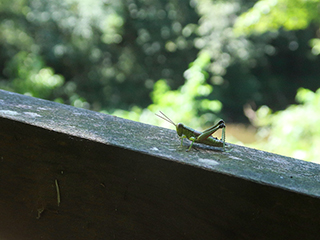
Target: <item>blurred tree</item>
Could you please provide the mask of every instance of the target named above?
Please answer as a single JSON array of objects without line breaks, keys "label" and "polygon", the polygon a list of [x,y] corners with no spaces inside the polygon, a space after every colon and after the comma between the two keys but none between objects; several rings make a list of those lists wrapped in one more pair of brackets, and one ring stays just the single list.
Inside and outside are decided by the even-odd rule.
[{"label": "blurred tree", "polygon": [[[145,1],[134,0],[108,1],[50,0],[46,1],[34,0],[25,1],[15,0],[5,0],[0,3],[1,24],[0,29],[2,33],[0,41],[1,55],[1,65],[5,68],[0,81],[1,87],[24,93],[29,91],[21,88],[17,89],[12,80],[16,77],[11,69],[16,55],[22,50],[42,59],[43,67],[49,66],[64,77],[66,83],[49,96],[49,100],[58,98],[65,103],[73,104],[75,99],[82,98],[84,105],[94,110],[122,108],[126,109],[135,104],[146,107],[151,102],[149,95],[155,81],[160,78],[166,78],[174,89],[182,84],[184,71],[197,54],[197,50],[193,45],[193,40],[195,36],[192,31],[193,25],[197,23],[198,17],[188,2],[180,0],[171,0],[163,1],[159,0]],[[31,93],[36,96],[40,95]]]},{"label": "blurred tree", "polygon": [[262,148],[262,149],[309,161],[320,163],[319,156],[320,152],[319,148],[320,140],[320,127],[319,123],[320,119],[320,115],[318,111],[320,108],[320,88],[315,92],[300,87],[295,98],[300,105],[291,105],[286,110],[273,113],[271,109],[266,106],[261,107],[256,113],[253,123],[260,128],[258,134],[259,143],[254,144],[254,147]]},{"label": "blurred tree", "polygon": [[[158,79],[165,79],[169,90],[183,95],[184,84],[191,86],[187,73],[193,71],[190,62],[202,62],[203,53],[209,56],[209,62],[200,70],[206,73],[205,80],[200,85],[194,84],[201,89],[210,89],[207,95],[201,96],[184,94],[188,99],[182,101],[197,109],[192,110],[193,116],[214,116],[219,115],[229,121],[246,121],[243,111],[243,106],[249,103],[258,107],[264,104],[275,110],[283,109],[289,104],[293,103],[296,90],[301,86],[314,90],[318,88],[316,80],[320,74],[318,70],[319,58],[311,54],[307,44],[315,35],[317,26],[307,25],[315,14],[309,14],[305,24],[308,28],[302,31],[294,31],[275,30],[259,35],[246,36],[247,30],[237,23],[237,29],[232,28],[240,15],[254,5],[252,1],[240,0],[225,1],[195,0],[188,1],[178,0],[123,0],[119,1],[81,0],[1,0],[0,5],[0,65],[3,70],[0,74],[0,87],[6,89],[62,102],[99,111],[104,110],[112,114],[116,109],[145,108],[152,103],[153,89],[157,90],[160,84],[155,84]],[[205,98],[210,102],[221,102],[219,111],[214,112],[200,103]],[[318,2],[314,0],[304,6],[303,11],[313,11]],[[270,11],[278,5],[266,0],[261,2],[270,6]],[[313,39],[313,53],[317,53],[317,39]],[[167,94],[163,93],[163,100],[158,99],[156,105],[163,105],[160,101],[166,101]],[[279,0],[280,8],[286,4],[285,0]],[[298,7],[304,2],[296,0]],[[261,16],[269,14],[263,10]],[[33,86],[37,77],[37,87]]]},{"label": "blurred tree", "polygon": [[[197,10],[201,17],[199,23],[199,47],[208,51],[212,57],[212,62],[208,71],[211,76],[211,83],[214,87],[212,94],[223,103],[223,116],[228,121],[246,121],[243,111],[243,106],[250,104],[254,109],[266,104],[273,110],[285,109],[288,105],[294,103],[296,90],[301,86],[314,90],[318,89],[319,85],[317,80],[320,76],[317,70],[320,63],[320,58],[311,54],[308,44],[317,31],[318,25],[308,25],[313,17],[318,16],[314,14],[320,1],[311,1],[301,9],[299,8],[305,1],[301,0],[295,5],[286,0],[279,1],[265,0],[258,1],[253,8],[249,8],[253,2],[245,1],[212,1],[198,0]],[[275,14],[271,11],[261,13],[261,21],[252,22],[253,26],[246,21],[242,21],[243,16],[249,16],[253,9],[271,3],[286,12],[290,19],[299,9],[303,12],[311,10],[309,18],[301,21],[306,23],[297,25],[306,28],[302,31],[287,31],[271,27],[273,22],[269,24],[269,31],[262,34],[248,35],[249,30],[260,24],[265,25],[267,20],[262,17],[266,14],[271,17],[275,15],[283,21],[287,22],[285,14]],[[288,6],[283,5],[288,2]],[[294,5],[296,9],[291,9]],[[252,16],[247,18],[252,20]],[[297,26],[291,30],[299,28]]]},{"label": "blurred tree", "polygon": [[[279,34],[279,28],[290,30],[306,29],[307,30],[286,33],[295,33],[288,42],[286,54],[280,54],[284,57],[279,58],[280,53],[286,48],[276,49],[269,49],[276,53],[272,58],[277,63],[275,71],[280,76],[281,72],[284,72],[289,80],[287,83],[278,78],[272,79],[273,84],[279,86],[288,87],[291,93],[294,88],[306,85],[311,88],[314,89],[319,87],[319,75],[317,69],[319,65],[319,61],[316,55],[320,54],[320,43],[319,39],[313,37],[319,37],[319,26],[320,18],[318,11],[320,4],[320,0],[312,0],[308,1],[300,0],[280,0],[276,1],[270,0],[260,0],[247,12],[241,15],[235,25],[235,31],[239,34],[247,34],[265,35],[267,31],[271,31],[275,33],[277,37],[272,42],[280,41]],[[292,104],[283,111],[273,113],[269,107],[265,106],[260,107],[256,112],[251,111],[248,115],[252,122],[259,128],[258,135],[260,142],[254,145],[256,147],[301,159],[319,163],[319,125],[320,116],[318,112],[320,101],[320,87],[316,92],[303,88],[299,88],[297,92],[296,100],[300,105]],[[307,45],[308,41],[312,47],[311,53]],[[303,45],[298,40],[302,40]]]}]

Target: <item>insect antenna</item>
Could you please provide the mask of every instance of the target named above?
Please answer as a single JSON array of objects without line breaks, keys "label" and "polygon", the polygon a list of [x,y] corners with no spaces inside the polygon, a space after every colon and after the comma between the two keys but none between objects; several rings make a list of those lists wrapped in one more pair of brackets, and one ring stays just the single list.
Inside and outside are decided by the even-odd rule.
[{"label": "insect antenna", "polygon": [[160,112],[163,116],[156,114],[155,115],[168,122],[174,125],[175,126],[177,125],[167,116],[162,112],[160,110]]}]

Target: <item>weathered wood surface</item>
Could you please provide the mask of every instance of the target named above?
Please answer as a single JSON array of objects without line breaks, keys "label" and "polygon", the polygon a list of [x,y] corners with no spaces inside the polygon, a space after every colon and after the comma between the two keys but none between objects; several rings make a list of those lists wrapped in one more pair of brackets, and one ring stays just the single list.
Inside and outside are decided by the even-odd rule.
[{"label": "weathered wood surface", "polygon": [[232,152],[220,152],[211,147],[195,144],[195,149],[188,153],[181,150],[179,141],[174,131],[131,121],[107,115],[7,92],[0,90],[0,239],[12,240],[21,239],[167,239],[318,239],[320,232],[320,188],[319,165],[234,145],[228,145]]}]

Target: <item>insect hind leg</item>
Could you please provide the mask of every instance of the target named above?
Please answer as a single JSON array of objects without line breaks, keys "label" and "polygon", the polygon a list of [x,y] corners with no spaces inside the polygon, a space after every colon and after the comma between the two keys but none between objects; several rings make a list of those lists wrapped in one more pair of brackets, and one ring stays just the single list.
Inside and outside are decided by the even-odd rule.
[{"label": "insect hind leg", "polygon": [[209,137],[215,132],[219,129],[221,128],[223,129],[225,128],[225,124],[223,120],[221,120],[213,126],[207,129],[201,134],[197,137],[197,141],[201,141],[207,139]]}]

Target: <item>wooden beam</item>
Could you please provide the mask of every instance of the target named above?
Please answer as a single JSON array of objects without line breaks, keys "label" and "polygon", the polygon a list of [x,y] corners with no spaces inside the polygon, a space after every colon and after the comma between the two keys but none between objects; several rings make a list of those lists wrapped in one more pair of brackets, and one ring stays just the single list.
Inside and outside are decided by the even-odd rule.
[{"label": "wooden beam", "polygon": [[195,148],[188,152],[182,151],[175,131],[127,120],[120,118],[0,90],[0,238],[8,240],[25,239],[162,239],[315,239],[319,236],[320,208],[320,165],[235,145],[230,145],[232,152],[221,152],[211,147],[195,144]]}]

